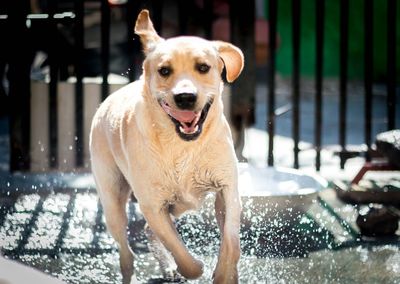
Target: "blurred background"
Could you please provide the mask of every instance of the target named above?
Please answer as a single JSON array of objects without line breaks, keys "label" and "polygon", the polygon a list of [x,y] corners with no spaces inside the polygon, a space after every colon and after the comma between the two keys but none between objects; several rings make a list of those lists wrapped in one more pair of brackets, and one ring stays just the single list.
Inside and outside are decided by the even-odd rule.
[{"label": "blurred background", "polygon": [[0,29],[3,39],[0,49],[0,103],[2,142],[3,147],[2,164],[11,171],[45,171],[54,169],[64,171],[86,171],[89,166],[87,140],[91,117],[99,104],[109,93],[138,78],[143,60],[140,44],[133,31],[135,17],[142,8],[149,9],[157,30],[164,37],[188,34],[233,42],[245,52],[246,64],[243,74],[225,93],[226,111],[235,135],[237,154],[240,160],[277,165],[312,168],[318,171],[326,165],[329,172],[332,164],[344,170],[347,159],[355,157],[370,159],[368,153],[373,146],[376,134],[399,127],[399,60],[400,22],[398,18],[399,6],[396,1],[310,1],[289,0],[277,1],[257,0],[244,3],[226,0],[166,1],[133,1],[129,0],[89,1],[66,1],[25,0],[17,3],[7,2],[0,4]]}]

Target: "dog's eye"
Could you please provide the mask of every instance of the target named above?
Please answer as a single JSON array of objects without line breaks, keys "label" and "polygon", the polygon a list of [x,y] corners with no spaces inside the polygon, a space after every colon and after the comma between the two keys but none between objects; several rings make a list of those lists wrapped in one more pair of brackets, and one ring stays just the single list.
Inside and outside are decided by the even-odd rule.
[{"label": "dog's eye", "polygon": [[172,69],[169,67],[162,67],[158,69],[158,73],[163,77],[167,77],[172,73]]},{"label": "dog's eye", "polygon": [[197,64],[196,66],[196,70],[197,69],[199,73],[203,74],[207,73],[210,69],[210,66],[206,64]]}]

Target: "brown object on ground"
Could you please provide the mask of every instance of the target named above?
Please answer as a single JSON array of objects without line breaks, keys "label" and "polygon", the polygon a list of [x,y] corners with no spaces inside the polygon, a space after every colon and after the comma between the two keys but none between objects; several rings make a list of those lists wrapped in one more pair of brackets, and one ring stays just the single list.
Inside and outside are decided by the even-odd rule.
[{"label": "brown object on ground", "polygon": [[366,212],[360,212],[357,218],[356,223],[359,228],[362,235],[369,236],[377,237],[386,236],[394,236],[398,228],[399,217],[388,209],[387,207],[383,207],[374,205],[374,206],[368,208]]}]

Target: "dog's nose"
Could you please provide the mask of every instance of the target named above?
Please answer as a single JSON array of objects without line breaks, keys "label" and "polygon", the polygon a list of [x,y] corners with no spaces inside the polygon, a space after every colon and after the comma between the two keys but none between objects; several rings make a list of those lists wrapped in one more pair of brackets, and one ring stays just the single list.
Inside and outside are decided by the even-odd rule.
[{"label": "dog's nose", "polygon": [[175,95],[174,96],[174,100],[177,106],[182,109],[193,109],[197,99],[197,94],[193,93],[180,93]]}]

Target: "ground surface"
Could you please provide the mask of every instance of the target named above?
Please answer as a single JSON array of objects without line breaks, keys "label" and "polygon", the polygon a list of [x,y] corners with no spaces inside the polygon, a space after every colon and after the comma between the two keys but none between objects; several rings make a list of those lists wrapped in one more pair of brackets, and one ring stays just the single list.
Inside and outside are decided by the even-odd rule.
[{"label": "ground surface", "polygon": [[[293,218],[281,219],[279,215],[266,222],[254,220],[253,225],[242,227],[242,243],[243,255],[239,264],[241,283],[400,283],[400,253],[399,230],[396,238],[362,238],[354,221],[358,215],[356,207],[345,204],[338,200],[333,189],[326,189],[315,200],[305,213]],[[14,176],[8,183],[10,190],[0,191],[0,244],[6,257],[37,268],[69,283],[120,283],[117,251],[114,242],[106,231],[101,208],[98,203],[97,195],[91,186],[91,177],[86,175],[60,177],[54,174],[46,176],[28,175]],[[182,219],[178,224],[182,237],[193,253],[199,256],[206,264],[204,277],[190,283],[210,283],[213,268],[215,264],[218,250],[219,236],[214,224],[210,223],[201,214]],[[147,249],[146,242],[141,231],[144,222],[136,206],[131,204],[129,212],[131,222],[130,239],[137,256],[137,276],[144,283],[163,283],[157,263]],[[245,207],[244,214],[251,214],[251,208]],[[400,179],[392,178],[392,182],[400,182]],[[3,174],[2,180],[7,179]],[[50,181],[43,183],[43,179]]]}]

